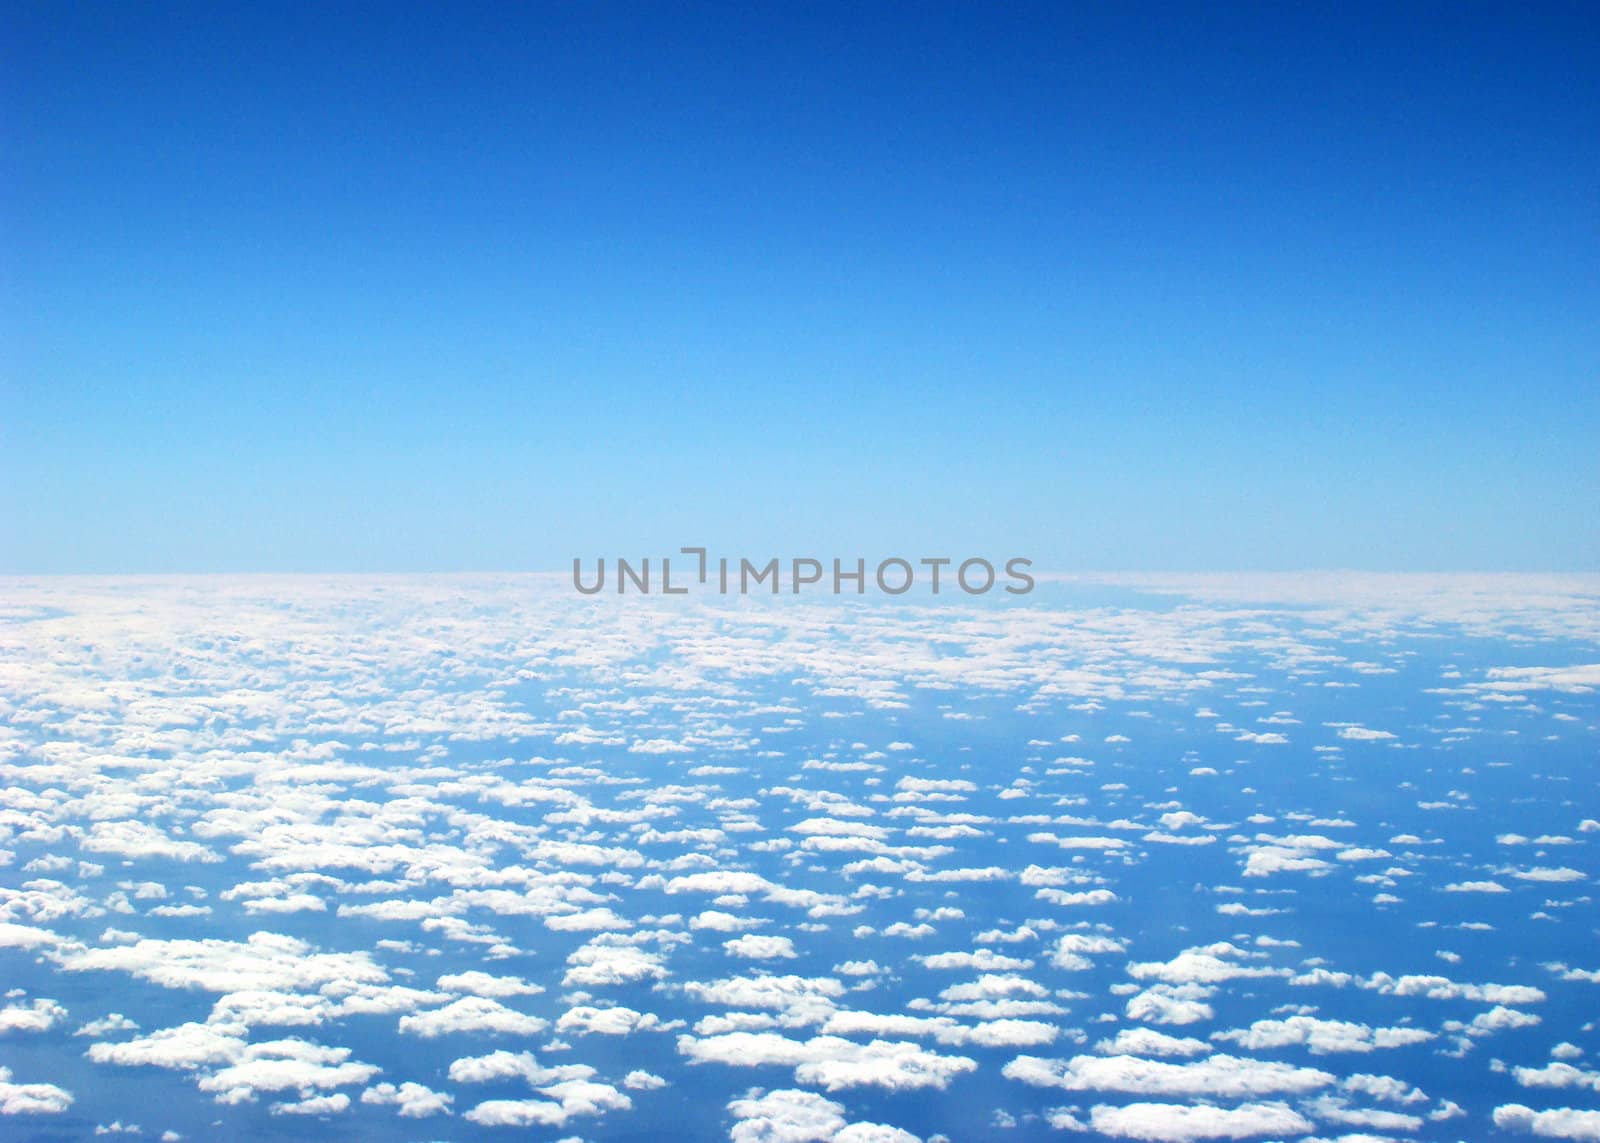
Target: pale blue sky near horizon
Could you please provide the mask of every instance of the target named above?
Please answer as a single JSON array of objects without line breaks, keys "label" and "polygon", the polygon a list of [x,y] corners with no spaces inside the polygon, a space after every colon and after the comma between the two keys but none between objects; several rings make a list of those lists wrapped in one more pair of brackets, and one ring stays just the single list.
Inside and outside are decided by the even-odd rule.
[{"label": "pale blue sky near horizon", "polygon": [[556,570],[576,556],[659,555],[699,542],[734,555],[1029,555],[1041,569],[1597,570],[1600,551],[1600,15],[1592,5],[526,5],[20,5],[0,17],[0,572]]}]

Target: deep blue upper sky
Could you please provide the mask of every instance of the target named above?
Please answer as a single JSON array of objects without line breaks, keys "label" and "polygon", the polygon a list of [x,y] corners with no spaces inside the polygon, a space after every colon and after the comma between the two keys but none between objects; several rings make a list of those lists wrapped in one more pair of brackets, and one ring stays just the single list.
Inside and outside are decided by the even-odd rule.
[{"label": "deep blue upper sky", "polygon": [[1600,568],[1600,219],[1600,16],[1592,5],[738,5],[10,5],[1,19],[0,571],[556,568],[575,555],[653,554],[700,541],[736,554],[1027,554],[1048,568]]}]

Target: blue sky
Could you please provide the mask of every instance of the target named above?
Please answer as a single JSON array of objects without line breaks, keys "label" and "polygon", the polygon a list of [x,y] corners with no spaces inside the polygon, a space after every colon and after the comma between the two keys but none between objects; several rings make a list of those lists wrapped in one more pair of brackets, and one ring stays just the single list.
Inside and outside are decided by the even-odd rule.
[{"label": "blue sky", "polygon": [[0,571],[557,569],[574,555],[651,554],[693,542],[754,554],[1024,554],[1051,568],[1593,569],[1600,566],[1596,175],[1600,148],[1600,21],[1586,5],[1195,7],[1182,6],[535,6],[511,15],[495,6],[10,6],[1,38]]}]

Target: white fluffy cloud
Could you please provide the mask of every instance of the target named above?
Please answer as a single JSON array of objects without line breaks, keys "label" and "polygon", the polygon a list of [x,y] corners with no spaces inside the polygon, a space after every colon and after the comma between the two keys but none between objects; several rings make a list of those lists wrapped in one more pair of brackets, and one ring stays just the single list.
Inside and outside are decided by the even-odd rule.
[{"label": "white fluffy cloud", "polygon": [[51,1083],[18,1083],[13,1081],[12,1072],[8,1067],[0,1066],[0,1115],[9,1116],[59,1114],[65,1112],[74,1102],[73,1094],[64,1089]]},{"label": "white fluffy cloud", "polygon": [[902,1129],[886,1125],[866,1122],[847,1123],[842,1105],[811,1092],[789,1089],[763,1093],[758,1089],[745,1097],[730,1102],[726,1108],[735,1121],[729,1136],[733,1143],[919,1143],[918,1138]]},{"label": "white fluffy cloud", "polygon": [[1094,1051],[1107,1055],[1182,1056],[1189,1057],[1211,1053],[1212,1049],[1205,1041],[1190,1037],[1174,1037],[1149,1028],[1123,1028],[1113,1037],[1094,1044]]},{"label": "white fluffy cloud", "polygon": [[466,1032],[485,1032],[508,1035],[535,1035],[548,1026],[545,1020],[515,1010],[489,997],[466,996],[440,1008],[415,1013],[401,1017],[398,1027],[401,1032],[428,1038]]},{"label": "white fluffy cloud", "polygon": [[405,1118],[419,1118],[449,1113],[454,1096],[434,1091],[421,1084],[413,1082],[405,1082],[400,1084],[382,1083],[368,1088],[362,1093],[361,1103],[395,1106],[398,1115]]},{"label": "white fluffy cloud", "polygon": [[579,1034],[626,1035],[659,1027],[660,1019],[652,1013],[643,1013],[624,1006],[607,1007],[575,1006],[562,1015],[557,1021],[556,1030],[564,1034]]},{"label": "white fluffy cloud", "polygon": [[54,955],[61,968],[71,972],[122,971],[168,988],[228,993],[255,990],[288,992],[314,991],[328,984],[386,983],[389,975],[364,952],[332,953],[314,952],[308,943],[293,937],[258,931],[242,942],[217,939],[188,940],[139,939],[135,943],[107,948],[71,948]]},{"label": "white fluffy cloud", "polygon": [[1241,978],[1284,977],[1291,975],[1289,970],[1237,962],[1223,957],[1239,957],[1242,951],[1231,945],[1225,944],[1184,951],[1167,962],[1131,963],[1127,969],[1129,975],[1140,980],[1154,980],[1172,984],[1214,984]]},{"label": "white fluffy cloud", "polygon": [[793,959],[797,954],[793,941],[788,937],[769,935],[746,934],[723,942],[723,948],[730,955],[742,958],[758,960]]},{"label": "white fluffy cloud", "polygon": [[1244,1104],[1232,1108],[1147,1102],[1136,1102],[1121,1106],[1097,1105],[1090,1112],[1089,1129],[1104,1137],[1152,1141],[1156,1143],[1194,1143],[1205,1140],[1241,1140],[1267,1136],[1284,1137],[1302,1135],[1315,1129],[1313,1123],[1287,1105],[1277,1102]]},{"label": "white fluffy cloud", "polygon": [[1600,1111],[1565,1107],[1537,1111],[1522,1104],[1505,1104],[1495,1108],[1492,1121],[1502,1130],[1527,1132],[1540,1137],[1589,1143],[1600,1139]]},{"label": "white fluffy cloud", "polygon": [[233,1057],[233,1062],[199,1078],[199,1090],[212,1093],[218,1102],[229,1103],[254,1100],[258,1092],[307,1091],[363,1084],[378,1073],[378,1067],[349,1059],[350,1048],[328,1047],[301,1040],[291,1039],[247,1045]]},{"label": "white fluffy cloud", "polygon": [[477,970],[470,970],[465,972],[440,976],[437,980],[437,988],[449,992],[464,992],[486,997],[501,999],[515,996],[540,994],[545,990],[541,985],[530,983],[518,976],[497,976]]},{"label": "white fluffy cloud", "polygon": [[1600,1094],[1600,1070],[1581,1068],[1558,1060],[1538,1068],[1518,1067],[1511,1070],[1517,1082],[1524,1087],[1586,1089]]},{"label": "white fluffy cloud", "polygon": [[1125,1012],[1128,1018],[1162,1025],[1189,1025],[1213,1019],[1214,1010],[1206,1001],[1215,993],[1212,987],[1194,984],[1156,984],[1132,996],[1125,1005]]},{"label": "white fluffy cloud", "polygon": [[546,1098],[484,1101],[467,1112],[463,1118],[483,1126],[538,1126],[563,1127],[573,1118],[602,1116],[609,1111],[624,1111],[632,1108],[631,1098],[610,1085],[585,1079],[570,1079],[556,1082],[537,1089]]},{"label": "white fluffy cloud", "polygon": [[1247,1028],[1214,1033],[1211,1039],[1232,1042],[1251,1051],[1271,1050],[1289,1046],[1305,1046],[1312,1054],[1363,1053],[1379,1049],[1392,1049],[1425,1042],[1435,1038],[1435,1034],[1427,1030],[1408,1027],[1373,1027],[1357,1022],[1321,1019],[1303,1014],[1276,1020],[1258,1020]]},{"label": "white fluffy cloud", "polygon": [[321,1116],[342,1113],[350,1107],[350,1097],[342,1092],[323,1095],[306,1095],[298,1100],[276,1102],[271,1105],[270,1111],[273,1116],[288,1115]]},{"label": "white fluffy cloud", "polygon": [[590,1079],[596,1074],[593,1068],[582,1064],[546,1066],[539,1063],[531,1052],[524,1051],[515,1053],[502,1049],[483,1056],[463,1057],[452,1062],[448,1069],[448,1077],[456,1083],[487,1083],[513,1079],[519,1079],[534,1087],[574,1079]]},{"label": "white fluffy cloud", "polygon": [[67,1009],[53,999],[36,998],[25,1004],[13,1004],[0,1008],[0,1035],[16,1032],[42,1032],[50,1029],[67,1016]]},{"label": "white fluffy cloud", "polygon": [[1039,1087],[1057,1087],[1074,1091],[1112,1091],[1143,1095],[1186,1095],[1241,1099],[1279,1093],[1304,1094],[1333,1084],[1335,1077],[1326,1071],[1276,1062],[1219,1054],[1181,1064],[1126,1055],[1107,1056],[1081,1055],[1065,1061],[1022,1055],[1001,1069],[1006,1077]]},{"label": "white fluffy cloud", "polygon": [[[1403,1131],[1462,1113],[1446,1099],[1432,1101],[1406,1080],[1302,1067],[1306,1054],[1370,1053],[1431,1040],[1466,1052],[1477,1038],[1515,1028],[1502,1069],[1531,1094],[1593,1095],[1596,1080],[1569,1050],[1545,1056],[1533,1008],[1545,993],[1513,978],[1505,985],[1334,971],[1306,898],[1430,884],[1461,895],[1380,896],[1422,925],[1462,924],[1455,963],[1536,971],[1496,952],[1484,920],[1455,915],[1473,903],[1499,913],[1522,899],[1546,921],[1576,919],[1589,838],[1600,826],[1510,804],[1494,864],[1414,819],[1411,792],[1395,806],[1405,820],[1339,806],[1337,784],[1303,786],[1302,805],[1275,804],[1248,771],[1296,710],[1369,696],[1322,690],[1402,663],[1408,618],[1339,606],[1285,614],[1258,603],[1104,614],[1052,609],[892,609],[844,625],[815,608],[581,608],[582,619],[518,582],[116,587],[12,585],[48,618],[0,626],[0,861],[32,878],[0,886],[0,948],[73,976],[55,995],[181,989],[205,1021],[142,1033],[109,1016],[83,1025],[92,1066],[164,1067],[190,1073],[210,1097],[263,1102],[277,1116],[333,1115],[352,1108],[371,1121],[462,1113],[471,1122],[574,1131],[574,1121],[645,1103],[675,1074],[583,1064],[605,1037],[694,1028],[674,1043],[699,1082],[722,1085],[710,1115],[742,1089],[758,1064],[789,1069],[797,1088],[727,1103],[737,1139],[818,1130],[845,1143],[910,1139],[901,1128],[849,1119],[858,1089],[984,1091],[1003,1060],[1021,1098],[1104,1092],[1044,1114],[1063,1128],[1078,1124],[1104,1138],[1218,1139]],[[1470,757],[1468,734],[1591,731],[1589,679],[1456,668],[1391,726]],[[508,1085],[457,1109],[429,1073],[381,1075],[337,1044],[359,1026],[389,1026],[443,1042],[555,1033],[539,1059],[520,1049],[456,1058],[450,1083]],[[1016,707],[1028,744],[1001,776],[974,752],[884,745],[906,732],[872,716],[934,699],[958,723],[976,692]],[[1415,779],[1416,809],[1471,812],[1481,781],[1469,765],[1426,772],[1389,732],[1340,721],[1304,761],[1321,774],[1369,741],[1393,765],[1396,785]],[[1126,717],[1205,720],[1192,757],[1153,776],[1128,765]],[[1545,618],[1484,603],[1487,589],[1449,590],[1473,626],[1555,636],[1592,614],[1593,593]],[[1193,916],[1131,914],[1136,888],[1157,876],[1195,885]],[[1501,1107],[1502,1126],[1566,1138],[1589,1129],[1585,1111]],[[15,992],[0,1001],[0,1033],[50,1032],[65,1014]],[[9,1113],[64,1107],[72,1097],[53,1085],[0,1083]],[[1200,778],[1230,785],[1234,825],[1183,807]],[[1067,710],[1108,723],[1077,748],[1046,727]],[[1561,1004],[1596,971],[1548,965]],[[278,913],[317,943],[277,933],[244,934]],[[1467,1084],[1487,1051],[1429,1083]],[[1542,688],[1551,708],[1486,704]],[[26,1047],[60,1047],[65,1034],[34,1036]]]},{"label": "white fluffy cloud", "polygon": [[563,978],[563,985],[567,987],[602,987],[664,977],[667,973],[661,955],[630,944],[610,940],[600,936],[576,950],[567,958],[568,968]]},{"label": "white fluffy cloud", "polygon": [[913,1043],[875,1040],[863,1045],[838,1036],[824,1035],[801,1041],[770,1032],[734,1032],[707,1037],[679,1036],[678,1052],[693,1063],[716,1063],[737,1067],[782,1066],[794,1067],[796,1081],[833,1091],[854,1087],[876,1086],[893,1091],[926,1088],[944,1089],[956,1076],[976,1070],[976,1061],[964,1056],[943,1055],[926,1050]]}]

